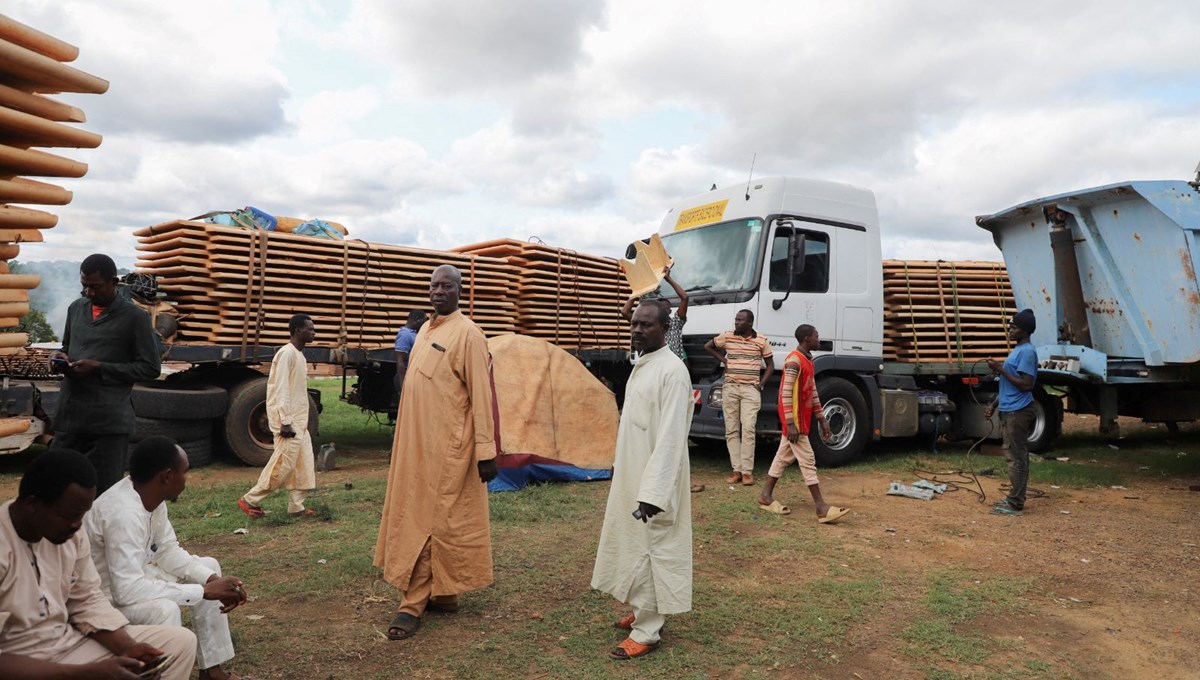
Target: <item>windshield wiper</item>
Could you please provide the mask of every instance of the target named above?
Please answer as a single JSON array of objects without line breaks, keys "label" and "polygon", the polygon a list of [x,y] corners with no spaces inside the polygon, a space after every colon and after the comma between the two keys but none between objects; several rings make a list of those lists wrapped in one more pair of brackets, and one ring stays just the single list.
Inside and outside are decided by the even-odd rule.
[{"label": "windshield wiper", "polygon": [[695,291],[712,292],[711,287],[706,285],[702,285],[686,289],[685,292],[697,292]]}]

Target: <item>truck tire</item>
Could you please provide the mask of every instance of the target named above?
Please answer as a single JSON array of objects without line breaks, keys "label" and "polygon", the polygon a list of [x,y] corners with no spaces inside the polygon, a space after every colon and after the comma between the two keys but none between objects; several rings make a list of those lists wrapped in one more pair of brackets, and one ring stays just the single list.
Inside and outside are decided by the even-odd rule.
[{"label": "truck tire", "polygon": [[[273,452],[273,435],[270,430],[266,409],[266,396],[267,376],[250,379],[229,389],[229,401],[225,416],[218,430],[226,449],[244,463],[251,466],[260,467],[267,463]],[[309,395],[309,434],[312,434],[317,417],[317,405]]]},{"label": "truck tire", "polygon": [[870,432],[870,420],[864,395],[850,381],[836,376],[817,380],[817,388],[826,417],[834,436],[828,443],[821,440],[819,428],[814,418],[809,435],[818,465],[825,467],[837,467],[851,462],[861,454]]},{"label": "truck tire", "polygon": [[136,443],[153,436],[166,436],[178,442],[193,441],[211,437],[212,419],[161,419],[138,416],[135,419],[135,431],[130,440]]},{"label": "truck tire", "polygon": [[1043,388],[1036,388],[1033,393],[1034,399],[1033,403],[1037,416],[1028,443],[1028,450],[1033,453],[1042,454],[1049,451],[1061,433],[1063,411],[1061,398],[1048,394]]},{"label": "truck tire", "polygon": [[131,393],[131,399],[135,414],[144,418],[171,420],[193,420],[210,419],[221,416],[225,412],[228,396],[225,389],[215,386],[196,383],[176,383],[164,381],[155,381],[135,384]]}]

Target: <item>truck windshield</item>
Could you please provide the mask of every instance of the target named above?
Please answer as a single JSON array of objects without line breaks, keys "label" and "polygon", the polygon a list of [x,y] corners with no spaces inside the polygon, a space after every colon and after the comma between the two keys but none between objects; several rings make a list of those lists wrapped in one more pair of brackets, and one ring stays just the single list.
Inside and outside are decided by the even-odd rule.
[{"label": "truck windshield", "polygon": [[[662,238],[665,249],[674,262],[672,277],[686,290],[716,293],[748,290],[755,285],[760,240],[764,224],[763,220],[755,218],[737,220],[675,232]],[[674,291],[664,280],[659,292],[664,296],[675,297]]]}]

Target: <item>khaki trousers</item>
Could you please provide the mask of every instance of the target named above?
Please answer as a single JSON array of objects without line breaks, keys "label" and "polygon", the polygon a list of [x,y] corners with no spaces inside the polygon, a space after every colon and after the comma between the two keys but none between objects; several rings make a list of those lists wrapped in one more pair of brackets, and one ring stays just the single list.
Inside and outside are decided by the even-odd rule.
[{"label": "khaki trousers", "polygon": [[758,413],[760,409],[762,396],[757,383],[738,383],[726,382],[722,389],[722,406],[725,424],[726,440],[732,471],[751,475],[754,469],[755,433]]},{"label": "khaki trousers", "polygon": [[[154,625],[149,626],[137,625],[130,625],[123,628],[135,641],[149,644],[161,650],[166,654],[176,654],[176,659],[167,671],[163,673],[162,680],[188,680],[191,676],[197,648],[196,636],[189,630],[182,627]],[[87,638],[69,652],[51,661],[62,664],[75,665],[87,664],[114,656],[110,651],[97,641]]]},{"label": "khaki trousers", "polygon": [[431,601],[444,605],[452,605],[457,604],[457,595],[440,596],[432,597],[433,580],[431,564],[431,539],[427,539],[426,543],[413,568],[408,587],[404,592],[399,611],[420,618]]},{"label": "khaki trousers", "polygon": [[819,481],[816,469],[815,456],[808,435],[802,433],[795,443],[790,442],[786,436],[782,437],[778,449],[767,475],[777,479],[782,477],[784,471],[793,461],[798,462],[803,477],[807,486],[817,485]]}]

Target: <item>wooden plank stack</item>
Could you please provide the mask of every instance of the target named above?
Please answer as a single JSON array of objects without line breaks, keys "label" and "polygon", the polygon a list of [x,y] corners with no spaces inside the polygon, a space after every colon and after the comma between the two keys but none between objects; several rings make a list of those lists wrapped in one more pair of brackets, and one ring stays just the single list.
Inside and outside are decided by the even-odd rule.
[{"label": "wooden plank stack", "polygon": [[312,316],[317,329],[316,346],[378,348],[391,346],[410,309],[429,309],[429,277],[439,264],[453,264],[462,271],[464,288],[460,306],[489,336],[515,330],[516,308],[509,295],[515,283],[505,261],[489,257],[345,240],[337,240],[220,226],[197,221],[179,220],[138,230],[138,271],[156,275],[160,289],[181,314],[179,343],[280,345],[288,341],[287,321],[293,313],[302,312]]},{"label": "wooden plank stack", "polygon": [[908,363],[966,366],[990,358],[1002,358],[1013,346],[1007,335],[1007,322],[1017,310],[1004,263],[972,261],[924,261],[884,260],[883,265],[884,319],[884,360]]},{"label": "wooden plank stack", "polygon": [[[87,164],[39,150],[33,147],[68,148],[94,148],[99,146],[102,137],[69,124],[86,121],[83,111],[48,96],[64,92],[101,94],[108,90],[108,82],[65,64],[78,58],[78,48],[0,14],[0,261],[0,329],[14,327],[28,310],[28,290],[38,286],[38,277],[12,275],[6,262],[17,257],[22,243],[44,241],[41,230],[54,227],[59,219],[54,213],[12,204],[65,205],[71,201],[72,193],[60,186],[27,177],[79,178],[87,172]],[[0,332],[0,355],[18,353],[28,341],[25,333]]]},{"label": "wooden plank stack", "polygon": [[514,277],[518,333],[542,339],[569,350],[596,349],[627,349],[629,345],[628,325],[620,316],[620,308],[632,293],[617,260],[537,243],[505,239],[459,247],[455,251],[505,259]]}]

